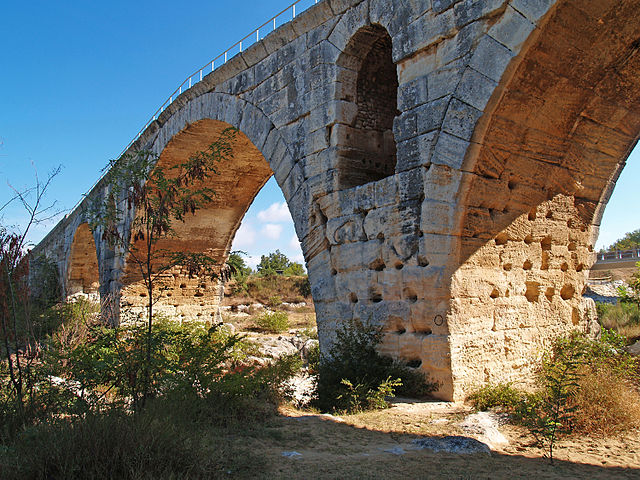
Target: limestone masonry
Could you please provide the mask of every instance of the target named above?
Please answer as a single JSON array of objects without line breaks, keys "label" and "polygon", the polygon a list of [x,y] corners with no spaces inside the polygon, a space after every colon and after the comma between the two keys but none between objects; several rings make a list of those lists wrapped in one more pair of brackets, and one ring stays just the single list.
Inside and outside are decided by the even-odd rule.
[{"label": "limestone masonry", "polygon": [[[178,234],[163,247],[209,253],[224,262],[242,217],[267,178],[274,175],[287,200],[304,253],[316,309],[321,348],[327,349],[337,326],[351,317],[385,326],[384,352],[410,361],[443,383],[438,395],[446,399],[462,399],[472,389],[488,381],[530,382],[534,362],[553,336],[573,328],[590,329],[595,317],[593,302],[582,297],[602,213],[617,178],[640,132],[640,0],[324,0],[226,63],[184,93],[159,116],[129,150],[153,150],[161,165],[172,165],[207,147],[226,126],[240,129],[233,162],[224,163],[210,185],[218,194],[213,204],[179,226]],[[105,184],[101,183],[34,250],[57,261],[65,294],[99,292],[102,298],[119,298],[122,305],[141,305],[145,293],[123,254],[112,249],[86,226],[88,204],[107,195]],[[217,315],[221,286],[215,282],[191,279],[178,270],[166,275],[161,309],[182,317],[207,319]],[[128,232],[131,217],[119,227]]]}]

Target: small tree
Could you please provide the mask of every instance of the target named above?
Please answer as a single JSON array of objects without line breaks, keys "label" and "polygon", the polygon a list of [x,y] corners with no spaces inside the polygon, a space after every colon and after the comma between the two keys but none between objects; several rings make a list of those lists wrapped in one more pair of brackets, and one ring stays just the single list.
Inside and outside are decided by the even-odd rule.
[{"label": "small tree", "polygon": [[[174,225],[176,221],[184,221],[187,215],[192,215],[212,201],[215,192],[205,184],[207,180],[218,173],[216,163],[233,158],[233,145],[237,132],[236,128],[228,128],[205,150],[192,155],[187,161],[166,169],[157,165],[158,157],[148,151],[140,151],[110,162],[106,179],[109,193],[104,202],[95,204],[90,213],[92,230],[100,229],[103,239],[127,256],[127,261],[134,265],[141,276],[147,291],[147,315],[145,357],[143,372],[143,390],[141,406],[145,404],[149,389],[152,346],[153,307],[157,300],[155,293],[156,283],[163,273],[177,266],[185,267],[190,275],[206,275],[212,278],[216,276],[217,261],[204,253],[184,252],[171,252],[157,247],[160,240],[174,235]],[[124,228],[126,217],[135,215],[130,229]]]},{"label": "small tree", "polygon": [[19,424],[27,420],[26,401],[35,391],[35,379],[31,368],[38,349],[36,340],[29,286],[29,255],[26,251],[28,236],[32,227],[52,218],[58,213],[54,211],[55,203],[47,206],[43,204],[46,193],[52,181],[62,171],[60,166],[49,174],[43,183],[36,174],[35,186],[24,190],[18,190],[12,187],[13,197],[0,208],[0,212],[10,204],[14,202],[21,204],[27,214],[27,221],[21,232],[12,232],[0,225],[0,331],[1,347],[9,379],[8,384],[10,390],[6,396],[3,391],[1,396],[13,400]]}]

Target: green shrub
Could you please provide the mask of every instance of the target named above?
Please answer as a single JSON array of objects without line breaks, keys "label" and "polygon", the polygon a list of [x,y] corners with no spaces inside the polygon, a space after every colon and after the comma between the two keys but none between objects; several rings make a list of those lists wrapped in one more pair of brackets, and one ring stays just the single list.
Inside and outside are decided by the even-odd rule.
[{"label": "green shrub", "polygon": [[355,321],[349,321],[337,330],[335,341],[327,356],[321,356],[319,363],[318,398],[316,405],[320,410],[352,412],[364,410],[375,404],[378,408],[382,404],[375,399],[382,390],[390,397],[397,391],[407,395],[422,396],[437,390],[439,384],[429,381],[424,374],[388,357],[382,356],[377,352],[376,347],[382,340],[383,333],[381,328]]},{"label": "green shrub", "polygon": [[598,314],[598,318],[601,325],[607,329],[611,329],[629,338],[630,343],[640,338],[640,306],[635,303],[622,301],[615,304],[596,302],[596,306]]},{"label": "green shrub", "polygon": [[500,383],[498,384],[489,384],[481,388],[469,396],[468,399],[475,409],[479,411],[484,411],[497,407],[511,411],[515,409],[522,400],[522,392],[512,387],[511,383]]},{"label": "green shrub", "polygon": [[279,311],[275,312],[270,312],[266,311],[256,319],[256,326],[262,331],[272,333],[281,333],[289,329],[289,325],[288,316],[286,312]]}]

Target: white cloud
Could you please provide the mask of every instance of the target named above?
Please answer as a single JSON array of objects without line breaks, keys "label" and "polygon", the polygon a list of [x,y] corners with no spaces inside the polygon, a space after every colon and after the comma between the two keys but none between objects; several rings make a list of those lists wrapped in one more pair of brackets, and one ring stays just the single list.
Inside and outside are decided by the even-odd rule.
[{"label": "white cloud", "polygon": [[233,243],[232,249],[240,249],[245,248],[251,246],[255,243],[256,237],[256,233],[254,229],[247,223],[243,222],[237,231],[234,238]]},{"label": "white cloud", "polygon": [[282,225],[267,223],[262,227],[261,233],[266,237],[273,240],[277,240],[279,239],[283,229]]},{"label": "white cloud", "polygon": [[291,248],[295,250],[300,250],[300,243],[296,234],[294,234],[291,238],[289,245],[290,247]]},{"label": "white cloud", "polygon": [[267,209],[259,211],[257,215],[258,219],[264,222],[272,222],[281,223],[292,222],[292,218],[288,209],[286,202],[277,202],[270,205]]}]

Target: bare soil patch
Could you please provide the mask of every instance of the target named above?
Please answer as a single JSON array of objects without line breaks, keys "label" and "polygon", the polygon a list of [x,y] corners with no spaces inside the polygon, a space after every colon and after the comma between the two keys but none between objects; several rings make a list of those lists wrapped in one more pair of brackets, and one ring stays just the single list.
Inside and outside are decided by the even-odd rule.
[{"label": "bare soil patch", "polygon": [[459,454],[417,449],[413,441],[419,438],[453,435],[473,436],[463,431],[459,424],[471,411],[467,406],[442,402],[413,402],[401,400],[388,410],[338,417],[310,413],[290,408],[281,408],[281,415],[270,421],[254,437],[241,437],[263,453],[267,467],[258,472],[252,472],[251,478],[392,479],[420,478],[491,479],[529,478],[534,479],[559,478],[594,479],[617,478],[640,479],[640,432],[609,438],[572,438],[560,441],[557,447],[555,465],[550,465],[542,450],[535,445],[534,438],[524,429],[508,425],[501,426],[500,431],[509,441],[508,445],[493,448],[491,453]]}]

